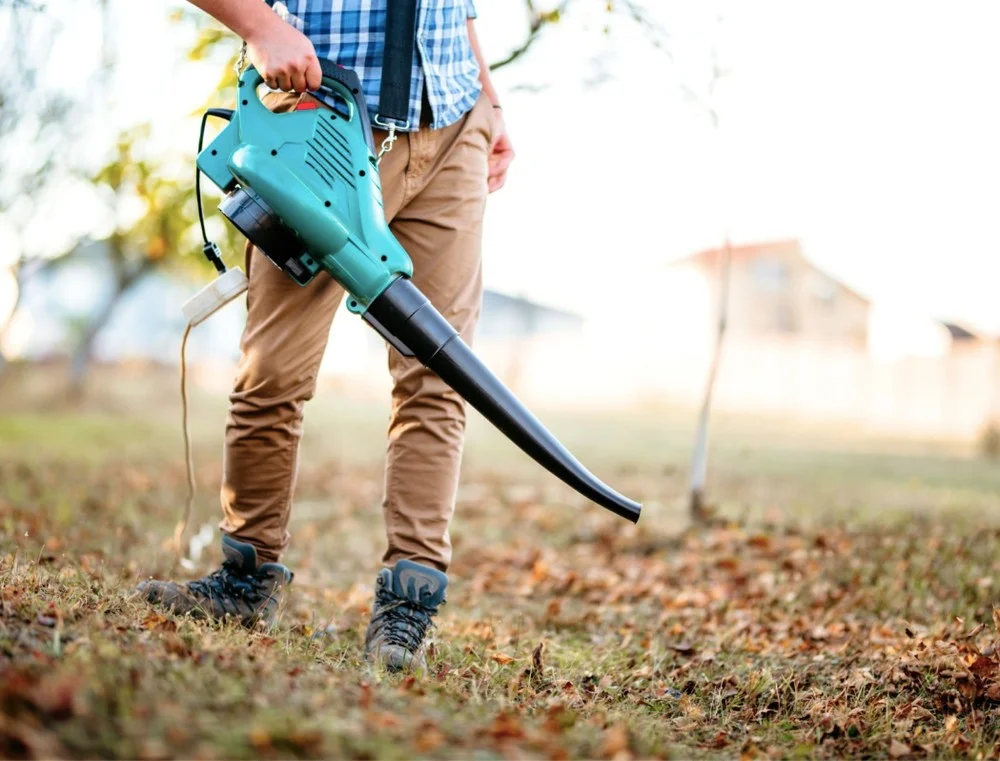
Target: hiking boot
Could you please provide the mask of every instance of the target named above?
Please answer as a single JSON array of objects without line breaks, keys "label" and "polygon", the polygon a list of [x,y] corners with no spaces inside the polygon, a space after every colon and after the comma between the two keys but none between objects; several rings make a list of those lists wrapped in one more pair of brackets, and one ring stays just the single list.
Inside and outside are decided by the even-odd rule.
[{"label": "hiking boot", "polygon": [[375,601],[365,640],[365,656],[367,660],[379,662],[390,671],[422,670],[426,668],[424,653],[424,638],[444,600],[448,581],[447,575],[440,571],[409,560],[401,560],[391,569],[381,569],[376,580]]},{"label": "hiking boot", "polygon": [[146,600],[179,614],[190,614],[195,617],[223,619],[229,617],[237,618],[244,627],[252,627],[260,620],[269,626],[275,622],[284,587],[291,583],[293,575],[289,569],[278,563],[258,563],[256,550],[253,546],[223,535],[222,546],[225,559],[221,568],[201,579],[181,584],[169,581],[150,580],[140,583],[138,590]]}]

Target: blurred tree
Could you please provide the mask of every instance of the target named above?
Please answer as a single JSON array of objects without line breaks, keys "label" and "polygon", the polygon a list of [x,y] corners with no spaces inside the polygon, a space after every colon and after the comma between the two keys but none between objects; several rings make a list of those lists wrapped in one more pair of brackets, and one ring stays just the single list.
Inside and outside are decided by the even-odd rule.
[{"label": "blurred tree", "polygon": [[[28,241],[27,231],[40,215],[53,190],[70,181],[78,168],[74,164],[77,153],[67,148],[83,134],[96,108],[91,94],[98,79],[109,72],[112,62],[107,54],[106,38],[101,40],[103,54],[99,70],[92,72],[75,72],[71,86],[61,88],[50,75],[51,43],[66,26],[66,18],[37,0],[0,0],[0,45],[7,53],[4,75],[0,80],[0,222],[14,244],[15,252],[5,252],[10,259],[8,266],[16,281],[15,302],[0,326],[0,375],[8,364],[3,351],[4,339],[16,312],[20,295],[27,280],[71,257],[74,247],[56,255]],[[85,0],[74,7],[91,7],[95,13],[107,14],[107,0]]]},{"label": "blurred tree", "polygon": [[[711,416],[715,385],[722,359],[728,325],[732,259],[730,237],[728,230],[730,210],[724,175],[719,176],[720,195],[717,208],[722,226],[726,229],[720,262],[715,338],[696,428],[689,482],[689,515],[695,523],[709,524],[715,516],[705,497],[708,471]],[[718,84],[730,73],[720,65],[718,45],[711,50],[711,64],[706,84],[701,92],[683,84],[685,98],[700,108],[708,117],[716,136],[719,164],[717,168],[721,174],[728,168],[717,94]],[[720,26],[723,20],[720,16],[715,22]]]},{"label": "blurred tree", "polygon": [[121,134],[118,139],[114,157],[91,178],[95,191],[106,204],[116,222],[113,230],[104,242],[113,277],[112,288],[105,302],[89,321],[82,326],[71,360],[70,378],[73,391],[78,394],[82,392],[96,339],[125,295],[146,275],[155,269],[185,261],[192,262],[195,258],[183,254],[196,249],[197,225],[193,184],[186,172],[182,177],[172,176],[165,167],[179,164],[162,155],[152,158],[143,154],[149,139],[150,125],[140,125]]},{"label": "blurred tree", "polygon": [[14,307],[0,325],[0,374],[6,368],[7,360],[3,352],[4,340],[25,280],[42,270],[53,260],[38,260],[38,253],[27,249],[25,242],[25,233],[51,188],[68,176],[70,160],[65,147],[79,132],[83,123],[81,113],[85,108],[83,87],[71,90],[52,87],[44,80],[50,51],[43,41],[53,37],[63,21],[49,13],[41,3],[30,0],[0,0],[0,47],[6,51],[4,74],[0,79],[0,219],[15,248],[14,252],[4,252],[17,284]]},{"label": "blurred tree", "polygon": [[[0,40],[13,54],[14,69],[0,81],[0,217],[17,240],[20,251],[12,265],[20,294],[26,281],[41,272],[71,261],[85,248],[89,239],[68,244],[63,252],[54,255],[31,248],[25,241],[25,231],[40,215],[49,190],[83,181],[104,204],[114,229],[103,243],[114,278],[109,296],[93,316],[74,327],[75,341],[70,364],[70,380],[74,394],[82,393],[97,338],[124,297],[149,271],[166,266],[199,269],[209,266],[200,255],[193,177],[193,151],[196,132],[192,132],[192,154],[178,156],[156,155],[150,144],[150,125],[131,126],[114,138],[106,164],[96,171],[82,163],[74,163],[66,147],[85,134],[86,116],[107,106],[100,98],[92,98],[118,63],[106,0],[92,0],[94,7],[104,11],[100,66],[72,89],[63,90],[49,85],[48,48],[37,41],[54,35],[62,23],[56,8],[21,0],[0,0]],[[227,252],[239,249],[238,234],[230,227],[219,224],[215,230]],[[210,39],[199,37],[190,54],[195,60],[211,49]],[[0,347],[16,306],[0,328]],[[224,76],[215,91],[234,85]],[[0,371],[7,364],[0,352]],[[182,175],[172,170],[182,166]]]}]

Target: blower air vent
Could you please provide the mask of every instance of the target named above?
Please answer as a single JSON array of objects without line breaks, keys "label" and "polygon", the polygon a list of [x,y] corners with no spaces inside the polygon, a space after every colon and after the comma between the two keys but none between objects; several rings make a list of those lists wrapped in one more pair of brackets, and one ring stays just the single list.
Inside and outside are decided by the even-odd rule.
[{"label": "blower air vent", "polygon": [[350,153],[347,143],[334,127],[323,120],[317,120],[315,133],[307,143],[308,149],[305,159],[306,163],[328,187],[333,187],[336,181],[346,182],[351,188],[355,188],[355,181],[351,168]]}]

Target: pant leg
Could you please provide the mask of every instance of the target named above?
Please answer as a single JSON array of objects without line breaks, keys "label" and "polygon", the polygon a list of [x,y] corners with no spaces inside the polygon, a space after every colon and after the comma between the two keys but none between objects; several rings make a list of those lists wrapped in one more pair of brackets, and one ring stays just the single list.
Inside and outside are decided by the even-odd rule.
[{"label": "pant leg", "polygon": [[[423,129],[407,136],[408,161],[401,179],[401,206],[391,217],[391,230],[414,261],[414,283],[470,344],[480,312],[482,293],[481,260],[482,221],[487,194],[487,157],[493,115],[484,97],[458,124],[439,130]],[[462,399],[434,374],[417,361],[390,349],[389,366],[394,382],[388,440],[383,508],[388,541],[383,561],[390,566],[405,557],[446,571],[452,557],[448,527],[454,511],[465,428],[465,405]]]},{"label": "pant leg", "polygon": [[[226,432],[221,500],[224,515],[220,530],[256,547],[261,562],[276,562],[289,541],[288,522],[297,468],[298,443],[301,437],[304,405],[313,395],[332,320],[344,291],[330,276],[321,273],[307,287],[301,287],[253,247],[248,245],[246,264],[248,271],[247,320],[241,343],[241,358],[230,401]],[[277,93],[268,95],[264,103],[275,112],[291,110],[299,98]]]}]

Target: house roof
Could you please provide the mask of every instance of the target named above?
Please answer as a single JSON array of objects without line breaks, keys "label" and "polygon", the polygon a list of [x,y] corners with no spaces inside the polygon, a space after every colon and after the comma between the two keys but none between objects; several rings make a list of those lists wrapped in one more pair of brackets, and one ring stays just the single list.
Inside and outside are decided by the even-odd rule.
[{"label": "house roof", "polygon": [[584,319],[578,314],[536,302],[520,296],[515,296],[491,289],[484,289],[483,298],[483,310],[491,310],[497,308],[514,308],[540,315],[558,318],[573,322],[582,323]]},{"label": "house roof", "polygon": [[941,323],[948,331],[953,340],[974,340],[978,338],[978,335],[970,331],[964,327],[955,323],[945,321],[941,321]]},{"label": "house roof", "polygon": [[[816,271],[821,273],[856,298],[870,304],[871,300],[844,282],[818,267],[804,253],[800,242],[796,239],[778,239],[774,240],[729,246],[730,254],[733,260],[741,259],[748,260],[759,257],[777,255],[800,258]],[[700,251],[678,260],[673,261],[670,265],[689,264],[715,269],[719,267],[724,250],[723,246]]]},{"label": "house roof", "polygon": [[[782,254],[803,257],[800,241],[793,239],[776,240],[729,246],[731,257],[750,259],[765,255]],[[676,263],[689,263],[713,266],[718,263],[724,250],[723,246],[702,250],[681,259]]]}]

